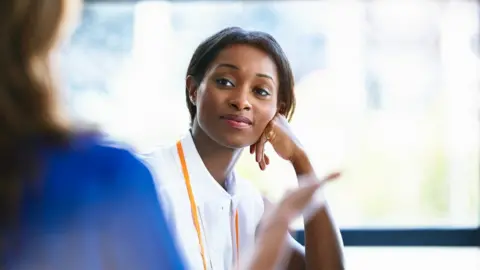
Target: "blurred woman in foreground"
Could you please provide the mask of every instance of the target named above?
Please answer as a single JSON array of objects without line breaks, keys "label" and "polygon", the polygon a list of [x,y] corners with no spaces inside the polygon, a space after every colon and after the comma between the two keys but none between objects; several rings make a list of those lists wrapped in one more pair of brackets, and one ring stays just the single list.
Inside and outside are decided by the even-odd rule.
[{"label": "blurred woman in foreground", "polygon": [[81,0],[1,0],[0,5],[0,269],[184,269],[163,215],[149,170],[128,151],[105,145],[96,133],[76,130],[67,123],[62,121],[56,109],[57,90],[53,69],[56,51],[63,38],[69,35],[73,23],[80,13]]}]

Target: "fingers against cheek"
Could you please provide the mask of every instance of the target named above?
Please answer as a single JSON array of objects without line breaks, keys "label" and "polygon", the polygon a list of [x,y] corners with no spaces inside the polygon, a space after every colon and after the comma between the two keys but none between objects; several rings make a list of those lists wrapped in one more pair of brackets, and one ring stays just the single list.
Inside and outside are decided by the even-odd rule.
[{"label": "fingers against cheek", "polygon": [[263,159],[264,151],[264,147],[267,140],[265,134],[262,134],[261,138],[259,140],[256,144],[255,146],[256,162],[261,162]]},{"label": "fingers against cheek", "polygon": [[256,162],[259,162],[263,160],[264,151],[264,147],[266,140],[265,136],[263,134],[259,142],[257,142],[255,146]]},{"label": "fingers against cheek", "polygon": [[272,128],[272,122],[269,122],[266,127],[258,141],[254,144],[250,146],[250,152],[251,154],[255,154],[255,159],[259,166],[261,170],[265,170],[266,167],[270,162],[269,158],[265,155],[265,145],[267,141],[268,141],[266,136],[267,132],[271,132]]}]

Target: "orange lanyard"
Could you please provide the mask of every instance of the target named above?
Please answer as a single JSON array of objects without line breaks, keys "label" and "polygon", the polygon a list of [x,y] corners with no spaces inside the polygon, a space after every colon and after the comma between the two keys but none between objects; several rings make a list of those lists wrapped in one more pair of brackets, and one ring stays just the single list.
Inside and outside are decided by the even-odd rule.
[{"label": "orange lanyard", "polygon": [[[182,145],[179,140],[176,145],[178,154],[180,159],[182,170],[189,199],[191,209],[192,217],[197,234],[204,269],[207,270],[207,265],[206,261],[202,235],[200,227],[200,224],[198,216],[197,207],[193,193],[192,189],[188,170],[183,149]],[[235,213],[235,229],[236,251],[236,258],[238,262],[239,256],[239,220],[238,209]]]}]

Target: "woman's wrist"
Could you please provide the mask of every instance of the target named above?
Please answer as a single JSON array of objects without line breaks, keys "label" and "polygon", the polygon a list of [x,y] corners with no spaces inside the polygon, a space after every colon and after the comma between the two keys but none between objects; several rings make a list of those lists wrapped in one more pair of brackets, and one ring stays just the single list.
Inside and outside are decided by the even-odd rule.
[{"label": "woman's wrist", "polygon": [[300,148],[294,153],[290,161],[291,162],[297,176],[305,175],[309,175],[315,172],[314,171],[314,170],[310,160],[308,156],[304,150]]}]

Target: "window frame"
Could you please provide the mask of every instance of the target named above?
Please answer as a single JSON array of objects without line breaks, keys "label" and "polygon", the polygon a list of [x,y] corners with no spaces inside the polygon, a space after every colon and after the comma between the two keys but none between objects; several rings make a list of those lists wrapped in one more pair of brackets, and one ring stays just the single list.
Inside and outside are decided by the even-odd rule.
[{"label": "window frame", "polygon": [[[401,228],[389,229],[380,227],[378,228],[361,228],[341,229],[341,233],[345,247],[377,247],[381,246],[396,247],[480,247],[480,227],[472,228]],[[303,246],[304,242],[304,230],[296,231],[296,238]]]}]

